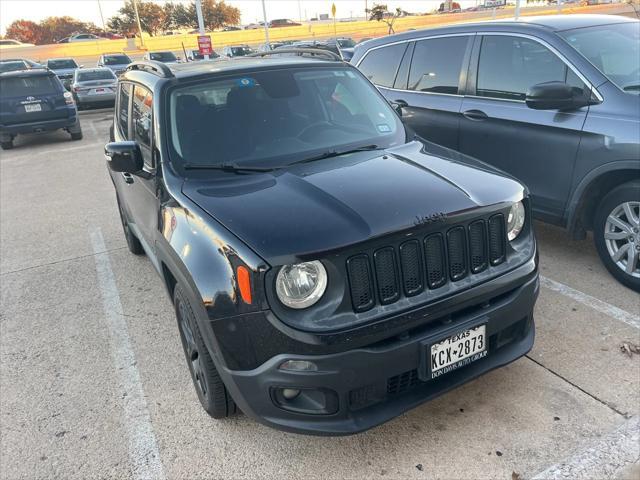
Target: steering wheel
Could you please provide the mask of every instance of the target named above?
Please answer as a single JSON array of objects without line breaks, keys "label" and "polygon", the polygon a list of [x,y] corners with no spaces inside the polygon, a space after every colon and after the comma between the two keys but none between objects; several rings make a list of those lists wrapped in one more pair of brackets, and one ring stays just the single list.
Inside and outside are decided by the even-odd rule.
[{"label": "steering wheel", "polygon": [[328,129],[335,129],[335,126],[327,121],[319,121],[311,124],[303,128],[302,131],[295,137],[300,139],[302,138],[313,129],[319,129],[323,130]]}]

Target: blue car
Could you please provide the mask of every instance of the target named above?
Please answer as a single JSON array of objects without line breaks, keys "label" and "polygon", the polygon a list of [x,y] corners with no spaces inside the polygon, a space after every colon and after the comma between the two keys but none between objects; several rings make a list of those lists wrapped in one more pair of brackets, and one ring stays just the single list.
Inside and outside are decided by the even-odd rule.
[{"label": "blue car", "polygon": [[404,123],[422,138],[477,158],[514,176],[527,185],[531,192],[534,215],[540,219],[566,228],[575,239],[583,239],[591,230],[601,260],[613,276],[630,288],[640,292],[640,21],[613,15],[559,15],[459,25],[404,33],[373,40],[357,46],[352,61],[401,112]]},{"label": "blue car", "polygon": [[4,150],[13,148],[13,140],[18,134],[37,133],[62,129],[68,132],[73,140],[82,140],[82,132],[73,95],[65,90],[61,82],[53,72],[47,69],[31,69],[9,72],[0,74],[0,147]]}]

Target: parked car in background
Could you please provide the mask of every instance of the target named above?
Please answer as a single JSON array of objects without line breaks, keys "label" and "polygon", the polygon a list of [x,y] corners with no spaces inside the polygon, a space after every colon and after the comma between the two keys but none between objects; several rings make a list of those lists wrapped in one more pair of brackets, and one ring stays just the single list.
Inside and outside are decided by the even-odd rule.
[{"label": "parked car in background", "polygon": [[30,43],[24,43],[17,40],[11,39],[0,39],[0,49],[22,47],[36,46],[34,44]]},{"label": "parked car in background", "polygon": [[66,37],[58,41],[57,43],[69,43],[89,41],[95,41],[103,39],[95,34],[87,33],[78,33],[67,37]]},{"label": "parked car in background", "polygon": [[109,39],[122,39],[126,38],[122,35],[114,32],[110,32],[109,31],[101,33],[100,38]]},{"label": "parked car in background", "polygon": [[587,231],[593,231],[595,244],[605,266],[620,282],[640,292],[640,22],[626,17],[605,15],[564,15],[560,16],[526,17],[517,22],[507,21],[468,24],[406,33],[372,40],[356,48],[353,61],[389,100],[401,106],[404,122],[421,137],[477,158],[499,168],[524,182],[531,190],[535,215],[542,220],[565,227],[577,239],[585,238]]},{"label": "parked car in background", "polygon": [[228,25],[222,28],[222,31],[238,31],[242,30],[242,27],[238,26],[234,26]]},{"label": "parked car in background", "polygon": [[143,59],[148,60],[157,61],[163,63],[180,63],[180,59],[173,52],[169,51],[155,51],[153,52],[147,52],[143,57]]},{"label": "parked car in background", "polygon": [[99,68],[81,69],[76,70],[71,85],[71,91],[79,110],[90,106],[102,106],[113,105],[117,88],[117,77],[111,69],[104,67]]},{"label": "parked car in background", "polygon": [[99,67],[104,67],[108,68],[114,72],[117,76],[123,73],[127,65],[131,63],[131,58],[127,55],[123,53],[107,53],[101,55],[98,60],[97,65]]},{"label": "parked car in background", "polygon": [[539,289],[536,244],[531,223],[529,194],[519,182],[483,164],[464,164],[460,154],[412,137],[389,104],[358,70],[342,61],[270,56],[248,62],[237,59],[218,63],[215,70],[203,62],[169,66],[130,65],[120,80],[111,141],[104,149],[128,247],[133,254],[147,254],[172,298],[187,365],[198,397],[207,413],[217,419],[232,415],[238,410],[274,428],[310,434],[346,435],[366,430],[526,354],[534,342],[533,310]]},{"label": "parked car in background", "polygon": [[224,56],[231,58],[244,56],[256,53],[256,51],[247,45],[232,45],[223,47],[222,54]]},{"label": "parked car in background", "polygon": [[269,44],[265,43],[259,45],[257,51],[260,52],[265,52],[273,50],[277,48],[283,47],[290,46],[299,41],[300,40],[286,40],[282,41],[269,42]]},{"label": "parked car in background", "polygon": [[45,66],[56,74],[63,82],[71,80],[76,70],[83,66],[79,66],[73,58],[55,58],[53,59],[48,59],[45,64]]},{"label": "parked car in background", "polygon": [[256,23],[251,23],[245,26],[245,30],[252,30],[257,29],[264,28],[264,22],[260,22]]},{"label": "parked car in background", "polygon": [[[196,61],[203,60],[205,59],[204,55],[200,53],[199,49],[194,49],[187,52],[187,61]],[[209,58],[212,59],[220,58],[220,55],[214,51],[213,50],[211,54],[209,54]]]},{"label": "parked car in background", "polygon": [[345,52],[340,46],[339,41],[337,43],[335,39],[328,39],[326,40],[316,40],[298,41],[288,45],[279,48],[294,48],[315,49],[328,51],[336,55],[346,61],[350,60],[354,50],[347,48]]},{"label": "parked car in background", "polygon": [[37,133],[62,129],[68,132],[73,140],[81,140],[82,132],[76,106],[71,93],[65,90],[59,78],[51,71],[47,69],[30,69],[0,74],[0,147],[5,150],[13,148],[13,141],[17,135],[29,133]]},{"label": "parked car in background", "polygon": [[356,43],[352,38],[346,37],[338,37],[336,40],[340,53],[342,57],[345,61],[350,61],[353,56],[354,50]]},{"label": "parked car in background", "polygon": [[300,26],[301,24],[302,23],[295,22],[289,19],[275,19],[269,22],[269,28],[289,27],[290,26]]},{"label": "parked car in background", "polygon": [[26,58],[6,58],[8,59],[3,59],[0,61],[7,62],[17,61],[26,63],[30,68],[44,68],[46,67],[42,64],[31,60]]},{"label": "parked car in background", "polygon": [[3,73],[12,71],[27,70],[31,68],[29,64],[21,60],[16,60],[8,61],[2,60],[4,61],[0,61],[0,73]]}]

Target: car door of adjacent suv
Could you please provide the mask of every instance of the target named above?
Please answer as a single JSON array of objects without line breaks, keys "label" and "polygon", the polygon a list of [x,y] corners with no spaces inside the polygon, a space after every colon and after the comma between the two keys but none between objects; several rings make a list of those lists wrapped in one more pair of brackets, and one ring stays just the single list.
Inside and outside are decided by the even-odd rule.
[{"label": "car door of adjacent suv", "polygon": [[536,38],[515,34],[479,33],[475,40],[465,98],[462,103],[459,142],[460,151],[480,159],[513,175],[528,186],[532,194],[534,208],[537,214],[548,221],[559,222],[562,217],[570,189],[575,160],[588,107],[572,111],[534,110],[527,107],[525,97],[528,88],[539,83],[554,81],[566,82],[581,93],[590,94],[590,88],[551,46]]},{"label": "car door of adjacent suv", "polygon": [[137,174],[121,173],[113,173],[118,192],[126,210],[130,221],[134,223],[134,232],[143,245],[147,253],[151,253],[153,258],[154,238],[154,233],[157,227],[158,201],[156,191],[155,160],[153,156],[153,139],[152,130],[153,112],[152,108],[153,100],[152,94],[146,88],[126,82],[122,82],[119,89],[117,111],[116,140],[133,140],[139,145],[144,161],[144,169]]}]

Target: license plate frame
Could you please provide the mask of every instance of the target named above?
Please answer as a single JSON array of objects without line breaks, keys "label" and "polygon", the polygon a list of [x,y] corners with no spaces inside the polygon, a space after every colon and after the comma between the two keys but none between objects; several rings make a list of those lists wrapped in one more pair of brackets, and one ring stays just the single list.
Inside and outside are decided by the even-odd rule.
[{"label": "license plate frame", "polygon": [[[487,320],[483,319],[482,321],[453,331],[435,340],[427,341],[422,344],[422,366],[421,373],[424,381],[433,380],[452,372],[486,357],[489,353]],[[457,345],[461,344],[464,349],[464,342],[471,337],[474,338],[473,333],[481,333],[482,337],[482,348],[462,357],[440,365],[434,369],[433,359],[432,355],[434,346],[438,346],[437,351],[446,351],[447,345],[450,349],[450,355],[454,355],[452,350],[456,350],[455,356],[458,351]],[[457,340],[451,341],[457,337]]]},{"label": "license plate frame", "polygon": [[24,105],[25,111],[25,113],[40,112],[42,111],[42,106],[39,102],[34,104],[26,104]]}]

